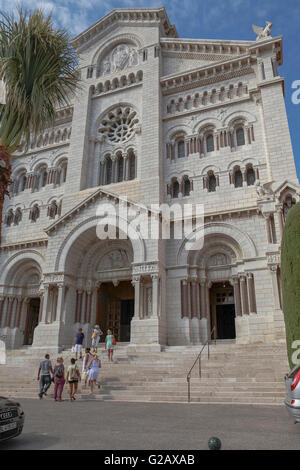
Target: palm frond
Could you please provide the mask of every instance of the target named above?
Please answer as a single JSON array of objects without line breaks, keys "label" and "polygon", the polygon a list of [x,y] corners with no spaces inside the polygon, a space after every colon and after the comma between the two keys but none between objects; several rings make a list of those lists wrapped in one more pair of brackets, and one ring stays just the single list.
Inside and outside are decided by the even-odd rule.
[{"label": "palm frond", "polygon": [[51,15],[46,16],[40,8],[31,13],[19,7],[17,22],[13,16],[0,12],[0,78],[4,81],[6,90],[6,104],[0,106],[0,140],[10,151],[14,151],[19,145],[22,139],[28,147],[31,134],[36,134],[42,130],[53,125],[54,121],[56,108],[68,105],[71,97],[79,86],[79,80],[77,70],[77,56],[69,43],[69,37],[66,31],[54,28]]}]

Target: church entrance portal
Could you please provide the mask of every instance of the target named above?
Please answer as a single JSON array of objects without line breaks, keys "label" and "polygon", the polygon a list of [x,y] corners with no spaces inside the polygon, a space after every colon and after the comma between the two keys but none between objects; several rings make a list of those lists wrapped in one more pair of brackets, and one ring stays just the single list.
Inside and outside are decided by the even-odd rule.
[{"label": "church entrance portal", "polygon": [[214,283],[210,291],[211,319],[211,327],[215,329],[215,335],[216,339],[236,339],[235,320],[235,311],[233,287],[231,286],[229,282]]},{"label": "church entrance portal", "polygon": [[24,335],[24,345],[32,345],[33,341],[34,331],[39,322],[40,298],[32,298],[29,302],[28,306],[26,323]]},{"label": "church entrance portal", "polygon": [[107,329],[111,329],[118,342],[130,342],[130,327],[131,321],[134,315],[134,289],[130,281],[124,281],[115,286],[112,282],[104,283],[100,287],[98,295],[97,322],[105,333],[100,340],[104,341]]}]

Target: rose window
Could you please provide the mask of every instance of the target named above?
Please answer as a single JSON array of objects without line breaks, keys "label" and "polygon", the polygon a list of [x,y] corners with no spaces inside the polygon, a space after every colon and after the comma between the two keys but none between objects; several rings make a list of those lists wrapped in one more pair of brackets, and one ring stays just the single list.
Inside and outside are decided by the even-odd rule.
[{"label": "rose window", "polygon": [[107,137],[108,140],[114,143],[118,143],[127,141],[134,135],[138,125],[139,121],[136,111],[129,107],[123,106],[111,111],[102,119],[100,128],[99,129],[99,133]]}]

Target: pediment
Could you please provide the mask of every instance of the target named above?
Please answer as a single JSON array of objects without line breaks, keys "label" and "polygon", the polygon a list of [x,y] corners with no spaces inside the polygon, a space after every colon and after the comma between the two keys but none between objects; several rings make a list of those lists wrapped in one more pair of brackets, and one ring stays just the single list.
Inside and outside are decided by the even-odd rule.
[{"label": "pediment", "polygon": [[286,181],[279,186],[274,192],[275,196],[279,199],[281,199],[284,194],[291,191],[300,196],[300,185],[286,180]]},{"label": "pediment", "polygon": [[148,212],[152,212],[150,209],[143,205],[130,200],[128,198],[106,191],[102,189],[99,189],[94,192],[83,199],[80,203],[76,205],[70,210],[45,229],[44,229],[48,236],[50,236],[58,229],[63,226],[67,225],[68,223],[72,224],[75,217],[79,213],[94,205],[95,209],[101,200],[102,199],[105,203],[110,201],[116,204],[126,204],[134,209],[134,211],[140,213],[145,211]]}]

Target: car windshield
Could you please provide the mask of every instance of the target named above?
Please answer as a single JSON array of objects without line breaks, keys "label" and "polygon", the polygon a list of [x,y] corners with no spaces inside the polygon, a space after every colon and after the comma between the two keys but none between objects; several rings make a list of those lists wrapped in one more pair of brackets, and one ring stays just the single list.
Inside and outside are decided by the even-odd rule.
[{"label": "car windshield", "polygon": [[296,375],[300,370],[300,364],[298,365],[292,370],[288,376],[289,379],[294,379],[294,378]]}]

